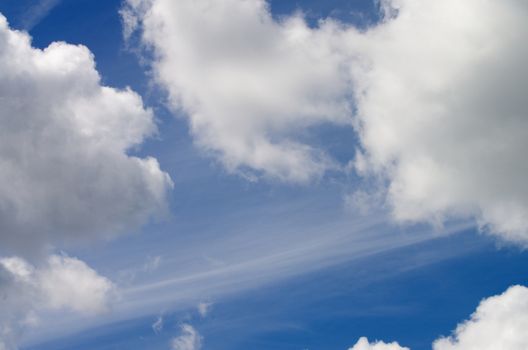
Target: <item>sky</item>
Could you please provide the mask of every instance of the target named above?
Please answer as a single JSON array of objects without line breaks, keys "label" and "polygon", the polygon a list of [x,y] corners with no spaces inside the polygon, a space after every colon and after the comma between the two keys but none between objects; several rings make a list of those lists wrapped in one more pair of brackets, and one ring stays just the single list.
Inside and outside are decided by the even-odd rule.
[{"label": "sky", "polygon": [[0,5],[0,339],[0,350],[118,349],[191,350],[210,349],[455,350],[528,348],[528,191],[525,181],[528,175],[528,103],[524,95],[528,88],[527,5],[517,0],[420,1],[416,0],[176,0],[1,0]]}]

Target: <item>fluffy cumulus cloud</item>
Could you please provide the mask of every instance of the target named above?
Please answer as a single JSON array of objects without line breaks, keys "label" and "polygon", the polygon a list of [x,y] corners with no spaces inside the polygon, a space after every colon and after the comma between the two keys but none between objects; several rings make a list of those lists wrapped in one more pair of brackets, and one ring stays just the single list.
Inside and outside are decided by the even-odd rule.
[{"label": "fluffy cumulus cloud", "polygon": [[192,132],[199,146],[218,157],[229,170],[262,174],[283,180],[304,182],[320,176],[327,169],[335,166],[334,162],[320,150],[300,141],[299,137],[302,130],[325,123],[351,125],[350,77],[346,72],[347,53],[340,49],[339,26],[330,21],[318,30],[310,29],[301,16],[294,16],[277,23],[272,17],[264,0],[241,1],[237,0],[184,0],[180,1],[162,0],[129,0],[127,6],[122,10],[126,35],[130,35],[134,27],[141,23],[143,42],[154,49],[156,59],[153,65],[156,80],[168,90],[171,106],[176,110],[183,110],[189,119]]},{"label": "fluffy cumulus cloud", "polygon": [[[86,47],[56,42],[44,49],[33,48],[28,34],[10,29],[6,19],[0,15],[0,133],[0,279],[0,349],[15,349],[17,340],[24,330],[39,325],[41,315],[72,313],[91,315],[106,311],[114,294],[114,285],[80,260],[66,256],[38,254],[46,251],[42,248],[95,237],[107,238],[127,230],[132,230],[166,208],[166,195],[172,184],[168,175],[161,171],[156,159],[130,156],[130,152],[157,131],[152,112],[144,108],[140,97],[129,89],[120,90],[101,85],[92,54]],[[32,257],[32,263],[19,256]]]},{"label": "fluffy cumulus cloud", "polygon": [[379,341],[371,343],[369,342],[367,338],[363,337],[358,340],[358,341],[353,347],[348,350],[409,350],[409,348],[400,346],[395,342],[390,343],[386,343]]},{"label": "fluffy cumulus cloud", "polygon": [[178,336],[172,339],[171,344],[171,350],[200,350],[202,347],[202,339],[201,335],[197,332],[195,328],[188,324],[183,324],[181,327],[181,334]]},{"label": "fluffy cumulus cloud", "polygon": [[502,349],[517,350],[528,349],[528,288],[521,286],[512,286],[507,291],[500,295],[491,297],[483,300],[469,320],[459,325],[452,336],[434,341],[433,350],[487,350]]},{"label": "fluffy cumulus cloud", "polygon": [[528,188],[524,182],[528,175],[528,161],[525,151],[528,147],[528,100],[524,97],[528,86],[528,48],[527,3],[519,0],[445,0],[380,0],[381,22],[364,31],[330,19],[322,20],[315,28],[309,27],[299,14],[277,20],[272,17],[265,0],[181,0],[128,0],[122,12],[127,36],[138,27],[142,43],[153,50],[153,69],[155,80],[167,90],[171,106],[187,115],[197,144],[214,154],[231,170],[248,170],[289,181],[306,181],[318,177],[336,164],[321,149],[302,140],[297,136],[321,124],[354,125],[360,140],[354,166],[364,177],[373,177],[385,184],[386,202],[398,222],[428,221],[438,224],[449,218],[476,218],[482,229],[521,244],[528,243]]},{"label": "fluffy cumulus cloud", "polygon": [[5,18],[0,15],[0,138],[0,238],[2,242],[0,253],[6,254],[87,237],[108,237],[145,222],[151,215],[164,209],[167,191],[172,185],[169,176],[161,171],[156,159],[130,156],[129,151],[141,144],[144,139],[157,131],[151,110],[143,108],[141,97],[129,89],[119,90],[101,85],[92,54],[86,47],[56,42],[42,50],[33,48],[28,34],[10,29]]},{"label": "fluffy cumulus cloud", "polygon": [[[432,350],[493,350],[498,349],[523,350],[528,348],[528,292],[528,287],[516,285],[511,287],[502,294],[484,299],[468,320],[458,325],[452,336],[439,338],[433,343]],[[386,344],[382,342],[369,343],[366,338],[362,338],[349,350],[409,350],[409,348],[400,346],[396,343]]]},{"label": "fluffy cumulus cloud", "polygon": [[70,311],[83,314],[92,315],[106,311],[114,295],[114,285],[106,278],[99,275],[83,262],[75,258],[66,256],[52,255],[40,266],[35,266],[18,257],[0,258],[0,323],[0,349],[16,349],[16,340],[23,331],[39,325],[40,321],[39,314],[46,312],[66,312]]},{"label": "fluffy cumulus cloud", "polygon": [[388,181],[387,195],[394,217],[400,221],[429,221],[439,223],[450,217],[476,217],[484,230],[500,234],[508,240],[528,244],[528,186],[524,185],[528,174],[528,159],[525,151],[528,147],[528,100],[524,97],[528,87],[528,70],[524,68],[528,58],[528,47],[523,44],[528,38],[528,27],[525,20],[528,13],[528,3],[514,0],[498,1],[489,0],[443,1],[400,0],[385,3],[397,10],[390,12],[396,17],[388,19],[363,35],[355,36],[353,44],[362,54],[362,65],[353,68],[359,134],[363,149],[358,155],[356,166],[361,172],[380,176]]}]

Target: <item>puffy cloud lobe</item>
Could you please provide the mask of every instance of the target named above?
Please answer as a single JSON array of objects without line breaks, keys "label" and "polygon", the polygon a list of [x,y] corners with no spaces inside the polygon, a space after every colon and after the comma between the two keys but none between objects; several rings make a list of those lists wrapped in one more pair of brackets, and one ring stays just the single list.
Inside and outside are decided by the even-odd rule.
[{"label": "puffy cloud lobe", "polygon": [[386,343],[379,341],[372,343],[369,342],[367,338],[363,337],[358,340],[358,341],[353,347],[348,350],[409,350],[409,348],[400,346],[395,342],[390,343]]},{"label": "puffy cloud lobe", "polygon": [[127,152],[138,145],[147,137],[157,132],[151,111],[143,108],[141,98],[129,89],[119,90],[101,85],[92,55],[86,47],[56,42],[43,50],[32,48],[28,34],[10,29],[5,18],[0,15],[0,158],[0,234],[3,250],[21,251],[30,246],[37,248],[44,244],[95,236],[108,237],[143,223],[153,214],[164,209],[167,191],[172,185],[169,175],[161,171],[155,159],[129,156]]},{"label": "puffy cloud lobe", "polygon": [[528,71],[524,66],[528,58],[528,28],[525,24],[528,7],[524,2],[513,0],[500,1],[480,0],[456,1],[386,0],[380,2],[384,17],[378,25],[364,31],[330,20],[320,21],[318,28],[309,28],[300,14],[273,20],[265,1],[159,0],[129,0],[122,11],[126,36],[140,26],[142,42],[154,50],[153,68],[156,81],[167,89],[173,109],[183,110],[188,117],[197,143],[217,156],[230,170],[243,171],[248,169],[287,181],[310,181],[336,165],[321,150],[297,139],[297,134],[321,123],[344,125],[353,122],[361,140],[354,167],[367,178],[373,176],[387,184],[386,198],[395,219],[402,222],[430,221],[439,224],[452,217],[476,218],[482,229],[521,244],[528,242],[528,188],[524,182],[528,175],[528,160],[524,151],[528,146],[528,101],[524,96],[528,86]]},{"label": "puffy cloud lobe", "polygon": [[218,157],[229,170],[251,175],[260,174],[286,181],[305,182],[320,176],[328,169],[336,166],[332,160],[320,150],[300,141],[298,137],[300,131],[324,123],[351,125],[350,77],[346,72],[347,53],[340,49],[339,26],[333,21],[322,24],[320,29],[310,29],[300,15],[277,22],[273,19],[264,0],[241,1],[185,0],[180,1],[160,0],[129,0],[121,12],[125,26],[124,33],[128,37],[136,26],[141,25],[143,43],[153,48],[156,56],[153,66],[156,81],[168,90],[171,105],[176,111],[182,109],[188,117],[197,144]]},{"label": "puffy cloud lobe", "polygon": [[524,245],[528,242],[528,187],[524,184],[528,174],[528,159],[525,151],[528,147],[528,100],[524,97],[528,86],[528,70],[524,69],[528,56],[528,48],[523,44],[528,38],[528,28],[525,21],[528,9],[526,2],[511,0],[498,2],[489,0],[441,1],[400,0],[385,1],[385,5],[397,9],[397,15],[363,34],[354,36],[354,49],[362,53],[363,64],[353,68],[359,130],[363,150],[356,161],[357,168],[365,174],[375,174],[389,181],[388,200],[398,221],[430,221],[438,223],[450,217],[476,217],[483,229]]},{"label": "puffy cloud lobe", "polygon": [[438,339],[433,346],[433,350],[490,350],[499,349],[520,350],[528,348],[528,296],[528,288],[521,286],[512,286],[507,291],[500,295],[491,297],[482,301],[475,312],[469,320],[459,325],[451,337]]},{"label": "puffy cloud lobe", "polygon": [[173,338],[171,342],[171,350],[200,350],[202,347],[202,338],[195,328],[188,324],[183,324],[181,327],[181,334],[177,337]]},{"label": "puffy cloud lobe", "polygon": [[104,311],[107,307],[106,303],[109,293],[112,288],[110,281],[100,276],[83,262],[77,259],[67,257],[55,256],[51,256],[48,262],[49,266],[39,274],[39,285],[50,307],[57,309],[68,308],[81,313],[95,313]]},{"label": "puffy cloud lobe", "polygon": [[0,258],[0,307],[2,311],[0,315],[0,349],[16,349],[16,341],[20,333],[25,329],[39,324],[39,314],[43,312],[64,312],[68,311],[91,315],[106,311],[114,294],[115,286],[106,278],[101,276],[83,262],[75,258],[65,256],[51,255],[42,266],[33,266],[25,260],[19,257]]}]

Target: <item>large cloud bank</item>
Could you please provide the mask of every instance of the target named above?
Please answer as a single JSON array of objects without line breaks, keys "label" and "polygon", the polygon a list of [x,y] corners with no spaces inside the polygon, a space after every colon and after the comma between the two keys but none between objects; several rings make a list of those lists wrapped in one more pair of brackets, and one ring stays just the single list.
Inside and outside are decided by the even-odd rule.
[{"label": "large cloud bank", "polygon": [[119,90],[101,85],[92,54],[86,47],[57,42],[42,50],[33,48],[28,34],[10,29],[5,18],[0,14],[0,295],[0,349],[15,349],[24,330],[40,325],[40,314],[72,312],[90,315],[108,310],[115,286],[80,260],[65,256],[51,255],[46,258],[47,248],[73,241],[110,237],[141,225],[154,215],[165,210],[167,193],[173,184],[168,175],[161,171],[156,159],[131,156],[127,153],[157,131],[152,112],[144,108],[140,97],[129,89]]},{"label": "large cloud bank", "polygon": [[429,1],[406,0],[390,2],[399,9],[396,19],[389,20],[355,39],[367,67],[355,67],[357,113],[363,149],[356,164],[360,171],[380,175],[389,181],[388,199],[396,219],[402,221],[441,221],[450,216],[475,216],[484,229],[500,234],[509,240],[526,244],[528,240],[528,186],[524,185],[528,174],[528,159],[525,151],[528,147],[528,100],[524,97],[528,87],[528,71],[524,65],[528,60],[528,48],[523,44],[528,38],[528,27],[525,20],[528,13],[528,3],[520,1],[467,0]]},{"label": "large cloud bank", "polygon": [[156,78],[169,92],[171,105],[175,110],[182,109],[187,113],[197,144],[218,156],[225,166],[232,171],[246,171],[250,170],[287,181],[307,181],[322,174],[333,162],[319,150],[297,140],[294,135],[300,130],[323,123],[351,124],[350,80],[345,65],[347,53],[340,49],[339,28],[330,23],[320,30],[311,30],[300,16],[290,17],[279,23],[274,21],[264,0],[247,1],[229,0],[220,1],[168,0],[145,1],[130,0],[124,10],[125,33],[130,33],[139,20],[143,25],[143,38],[145,43],[154,47],[158,59],[153,63]]},{"label": "large cloud bank", "polygon": [[129,156],[127,152],[157,131],[152,112],[143,107],[141,98],[129,89],[119,90],[101,85],[92,55],[86,47],[56,42],[43,50],[32,48],[28,34],[10,29],[5,18],[0,15],[0,138],[0,238],[2,242],[0,253],[17,252],[49,244],[59,244],[69,240],[95,236],[108,237],[145,222],[151,216],[165,207],[167,190],[172,186],[167,174],[161,171],[155,159]]},{"label": "large cloud bank", "polygon": [[[528,348],[528,303],[528,288],[516,285],[511,287],[502,294],[484,299],[472,315],[470,319],[458,325],[452,336],[440,338],[433,343],[433,350],[494,350],[498,349],[523,350]],[[409,350],[405,347],[402,347],[396,343],[387,344],[382,342],[369,343],[366,338],[362,338],[349,350]]]},{"label": "large cloud bank", "polygon": [[528,100],[524,97],[528,87],[528,47],[527,4],[521,1],[463,0],[387,0],[379,2],[384,19],[364,32],[330,19],[321,21],[316,28],[309,27],[300,14],[274,20],[264,0],[180,0],[128,0],[122,11],[126,35],[130,36],[138,27],[142,43],[154,51],[152,64],[155,80],[167,90],[171,107],[187,115],[197,144],[214,155],[231,171],[251,172],[288,181],[304,182],[320,177],[325,171],[340,166],[321,148],[298,137],[321,124],[354,125],[361,141],[353,164],[361,175],[380,179],[385,185],[386,201],[397,221],[406,222],[428,221],[437,224],[451,218],[475,218],[482,229],[521,244],[528,242],[528,186],[524,186],[528,173]]}]

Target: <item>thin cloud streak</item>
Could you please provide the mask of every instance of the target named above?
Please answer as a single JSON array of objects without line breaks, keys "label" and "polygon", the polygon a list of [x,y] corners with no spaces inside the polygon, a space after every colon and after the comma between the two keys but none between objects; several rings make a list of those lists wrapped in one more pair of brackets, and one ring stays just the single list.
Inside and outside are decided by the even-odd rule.
[{"label": "thin cloud streak", "polygon": [[[64,318],[26,340],[26,344],[37,344],[48,339],[54,339],[93,327],[110,326],[117,322],[151,316],[158,310],[168,310],[175,312],[195,307],[197,303],[205,299],[214,300],[218,304],[227,298],[243,294],[255,289],[273,285],[289,279],[341,264],[359,262],[369,258],[369,264],[362,269],[361,284],[372,282],[453,257],[467,248],[456,249],[451,252],[436,253],[431,257],[426,257],[415,266],[397,266],[389,275],[383,276],[367,273],[369,269],[376,270],[376,255],[398,250],[439,238],[439,233],[429,229],[398,232],[382,223],[373,221],[370,226],[351,231],[349,222],[333,233],[315,238],[315,232],[321,232],[321,227],[305,234],[309,238],[294,245],[286,245],[276,244],[281,248],[274,252],[260,251],[254,246],[251,258],[244,256],[229,256],[232,262],[225,265],[204,265],[201,258],[197,257],[193,264],[183,266],[174,260],[166,260],[163,271],[150,282],[141,282],[121,290],[120,299],[113,307],[113,312],[103,317],[84,321],[82,329],[77,327],[74,316]],[[447,235],[466,230],[472,226],[466,222],[446,228],[442,234]],[[226,248],[213,243],[208,246],[221,250]],[[232,248],[236,251],[243,255],[243,249]],[[265,244],[258,246],[266,251]],[[273,238],[279,238],[280,233],[276,233]],[[231,255],[231,251],[226,251],[225,256]]]},{"label": "thin cloud streak", "polygon": [[24,30],[28,31],[32,29],[37,25],[57,6],[63,1],[61,0],[40,0],[35,4],[29,7],[28,9],[22,17],[20,21],[21,25]]},{"label": "thin cloud streak", "polygon": [[[238,293],[263,285],[268,284],[347,262],[363,259],[380,253],[399,249],[433,239],[438,238],[438,234],[434,232],[412,231],[402,233],[395,232],[378,223],[372,223],[371,227],[354,230],[343,229],[333,234],[321,234],[318,238],[308,233],[306,239],[290,245],[282,245],[277,251],[263,253],[254,248],[253,257],[241,256],[237,262],[214,266],[205,266],[201,264],[194,266],[186,266],[187,272],[178,270],[178,266],[172,266],[173,273],[163,276],[153,282],[135,285],[121,291],[126,304],[135,305],[139,309],[156,307],[151,303],[178,303],[178,300],[191,302],[197,298],[204,297],[219,297],[227,294]],[[460,224],[446,230],[446,235],[469,228],[469,224]]]}]

